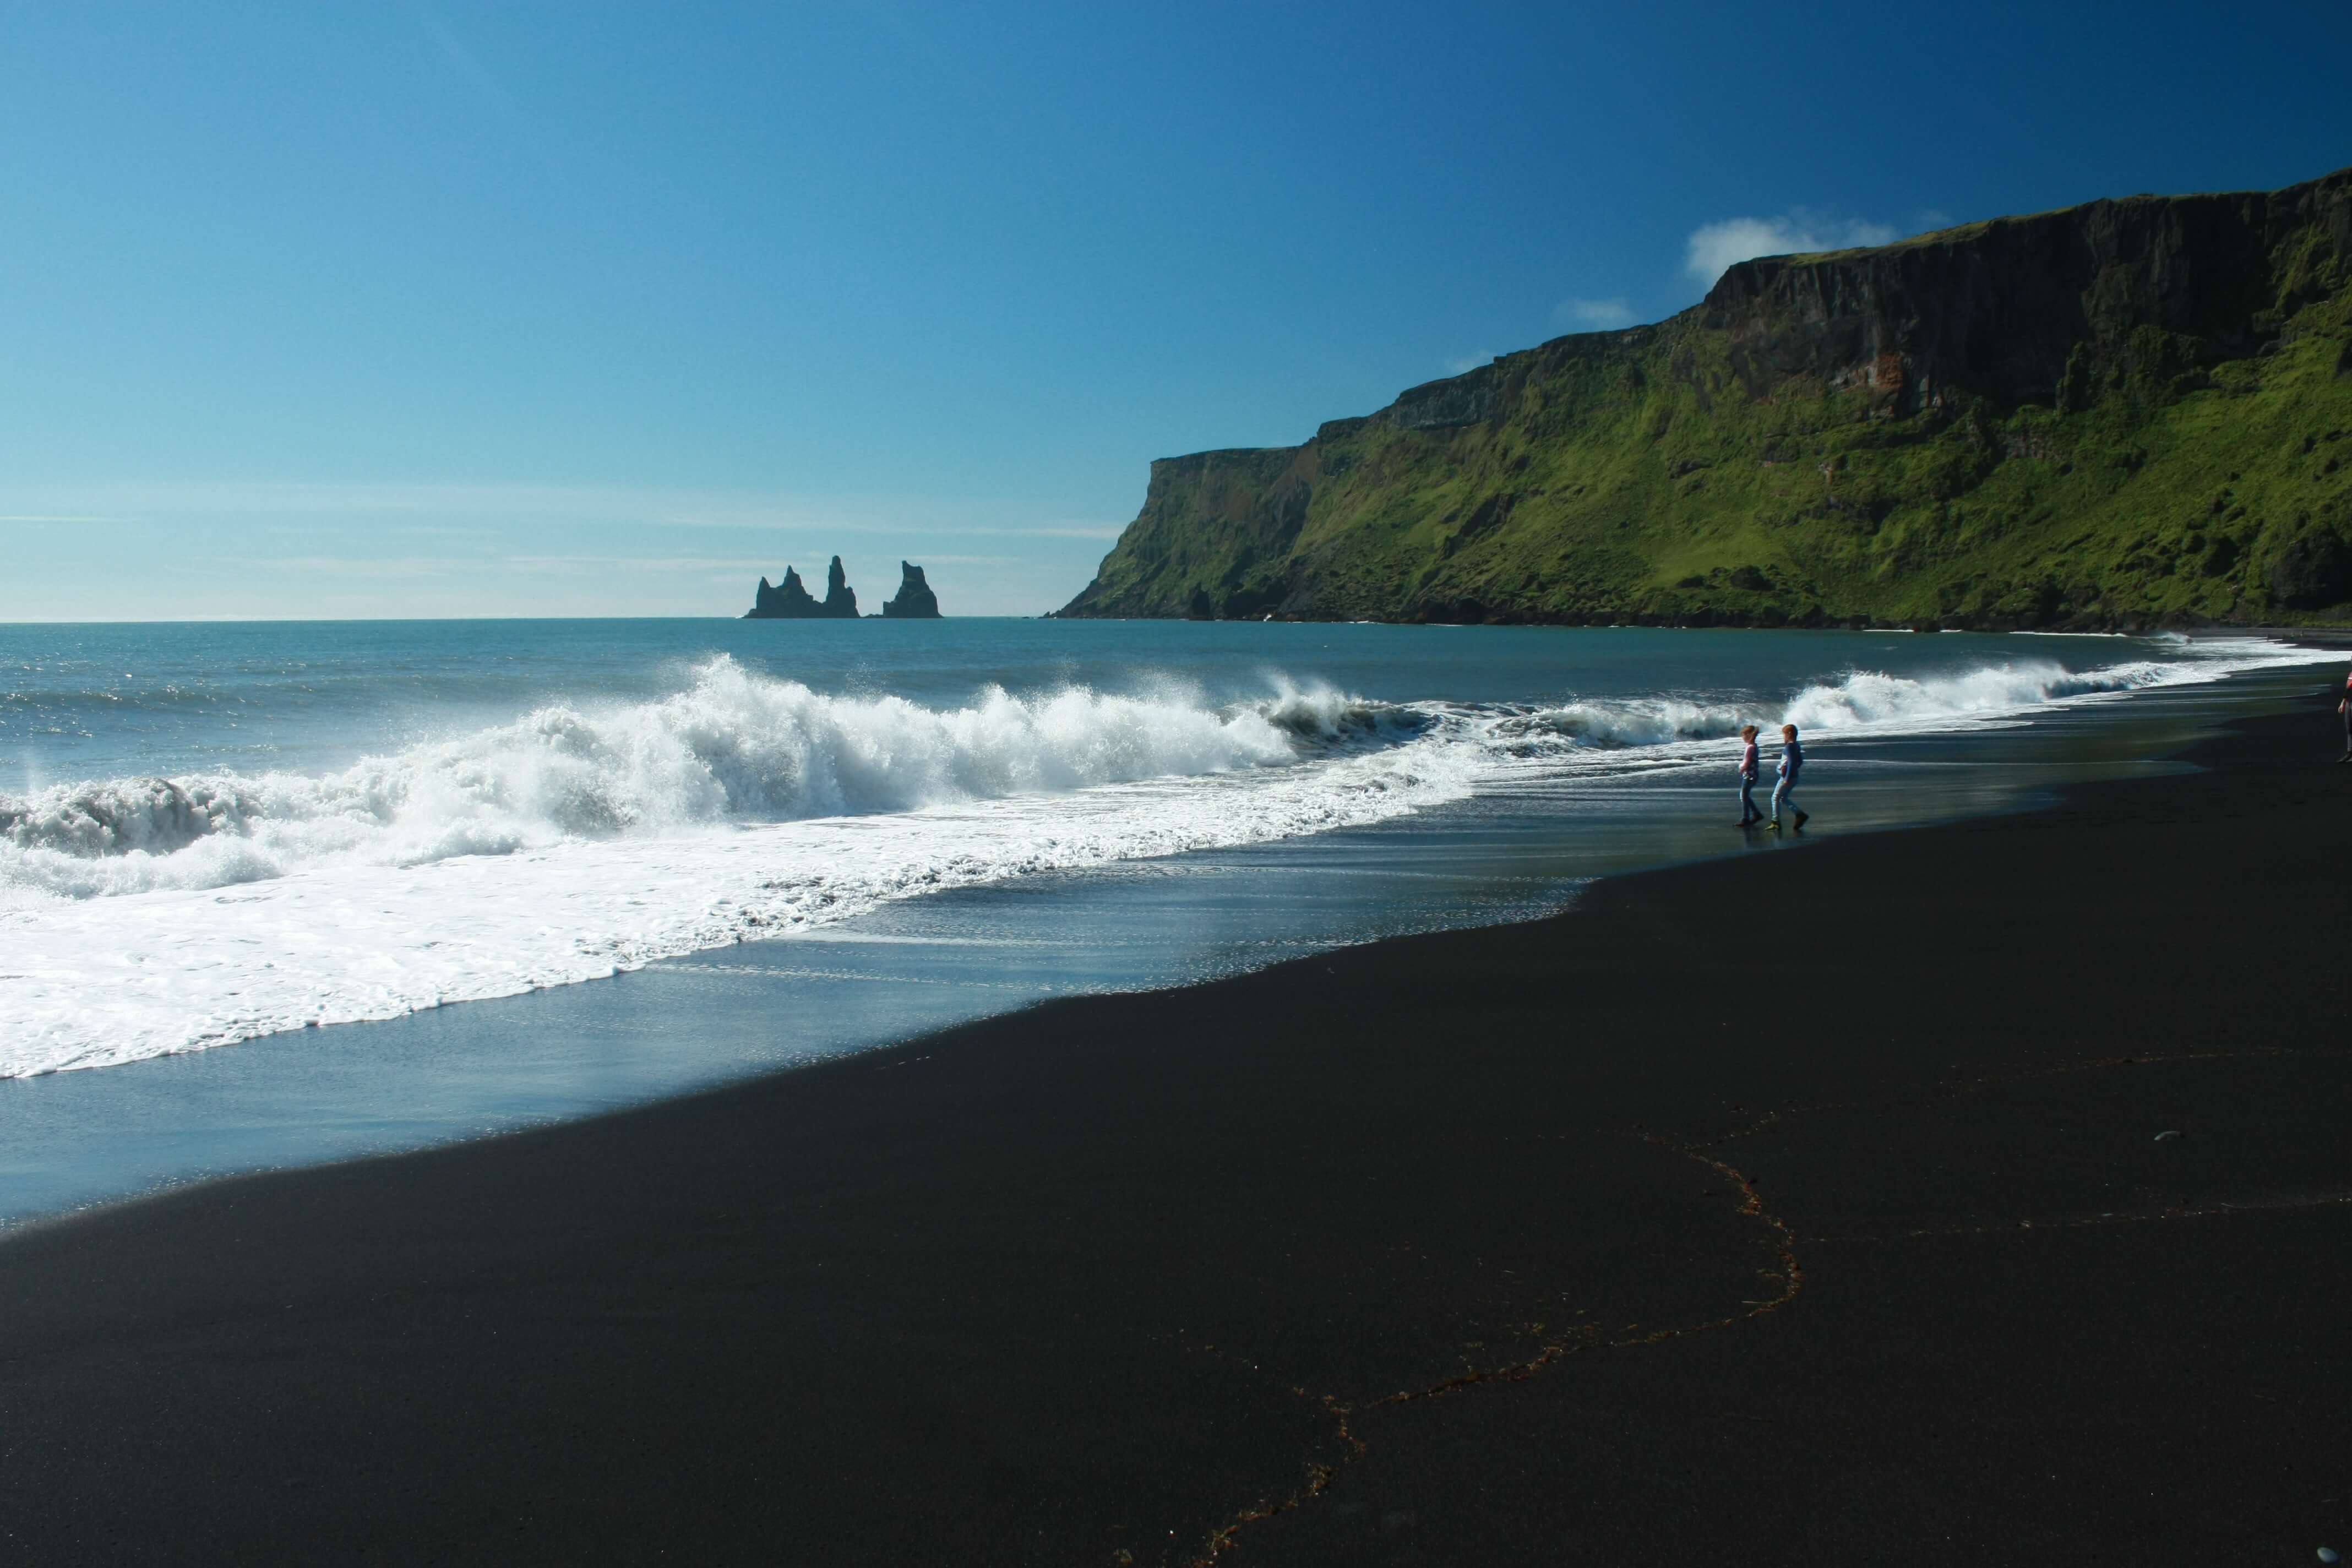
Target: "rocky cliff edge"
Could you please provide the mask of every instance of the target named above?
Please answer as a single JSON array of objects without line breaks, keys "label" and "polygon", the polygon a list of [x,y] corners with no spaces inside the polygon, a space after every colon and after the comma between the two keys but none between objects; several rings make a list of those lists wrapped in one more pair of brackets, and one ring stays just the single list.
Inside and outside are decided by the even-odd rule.
[{"label": "rocky cliff edge", "polygon": [[1329,422],[1300,447],[1203,452],[1153,463],[1144,507],[1064,616],[1370,618],[1400,620],[2095,626],[2345,617],[2352,564],[2352,170],[2276,192],[2109,200],[2051,213],[1972,224],[1876,248],[1747,260],[1729,268],[1700,304],[1655,326],[1565,337],[1407,392],[1370,416]]}]

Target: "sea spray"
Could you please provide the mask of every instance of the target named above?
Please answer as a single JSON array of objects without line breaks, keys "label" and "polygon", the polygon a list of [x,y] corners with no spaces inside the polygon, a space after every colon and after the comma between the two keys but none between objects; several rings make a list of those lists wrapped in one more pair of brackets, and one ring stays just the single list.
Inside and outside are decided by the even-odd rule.
[{"label": "sea spray", "polygon": [[2079,698],[2106,696],[2210,677],[2211,672],[2196,667],[2138,661],[2076,674],[2053,662],[2030,661],[1992,666],[1948,676],[1917,679],[1857,669],[1833,683],[1809,687],[1781,708],[1780,718],[1810,731],[1910,727],[1945,728],[1971,720],[2018,718],[2052,703]]},{"label": "sea spray", "polygon": [[930,710],[898,697],[835,697],[748,670],[724,656],[704,663],[687,689],[656,702],[598,709],[551,704],[515,721],[312,777],[281,773],[101,781],[0,797],[0,885],[75,898],[222,886],[338,865],[417,866],[462,855],[510,854],[574,840],[673,834],[715,826],[897,812],[1037,792],[1066,792],[1125,782],[1290,764],[1341,746],[1409,737],[1412,719],[1328,689],[1277,681],[1268,698],[1217,710],[1179,692],[1139,698],[1075,688],[1023,698],[992,686],[960,709]]},{"label": "sea spray", "polygon": [[1503,727],[1517,736],[1548,733],[1601,747],[1648,747],[1734,736],[1743,723],[1795,723],[1807,731],[1883,733],[1904,730],[1951,730],[1978,722],[2017,722],[2055,703],[2119,695],[2157,687],[2206,681],[2237,670],[2268,667],[2281,657],[2274,644],[2230,642],[2210,645],[2200,658],[2173,662],[2140,660],[2076,673],[2052,660],[2005,662],[1948,674],[1915,678],[1858,668],[1780,699],[1761,693],[1746,699],[1670,697],[1578,700],[1529,711]]},{"label": "sea spray", "polygon": [[1475,789],[1475,752],[1433,734],[1413,742],[1251,774],[1231,772],[1111,784],[1065,794],[1033,793],[899,812],[703,828],[672,835],[571,840],[498,857],[455,857],[411,866],[350,864],[224,888],[0,907],[0,943],[10,955],[0,979],[0,1077],[108,1065],[310,1025],[389,1017],[425,1007],[601,977],[667,956],[838,922],[892,900],[979,884],[1367,826],[1465,796]]},{"label": "sea spray", "polygon": [[0,804],[0,1076],[102,1066],[320,1023],[363,1019],[593,978],[679,953],[835,923],[889,901],[984,883],[1358,827],[1526,786],[1554,801],[1562,781],[1723,767],[1723,740],[1738,721],[1791,720],[1831,738],[2009,724],[2055,705],[2113,700],[2133,690],[2309,660],[2309,652],[2247,641],[2179,646],[2163,657],[2073,671],[2042,658],[1905,675],[1864,669],[1772,690],[1593,694],[1546,701],[1371,701],[1328,683],[1272,678],[1255,696],[1212,702],[1177,679],[1108,692],[1076,684],[1023,693],[986,686],[964,701],[929,706],[894,695],[837,695],[709,658],[669,693],[644,701],[540,700],[523,714],[320,773],[221,771],[44,786]]}]

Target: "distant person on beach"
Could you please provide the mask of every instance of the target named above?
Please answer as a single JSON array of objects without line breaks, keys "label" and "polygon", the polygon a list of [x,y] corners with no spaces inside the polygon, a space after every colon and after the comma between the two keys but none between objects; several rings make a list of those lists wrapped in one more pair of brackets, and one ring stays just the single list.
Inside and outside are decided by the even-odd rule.
[{"label": "distant person on beach", "polygon": [[[1763,815],[1753,804],[1752,791],[1759,776],[1759,728],[1750,723],[1740,730],[1743,747],[1738,770],[1741,815],[1738,825],[1744,828],[1761,819]],[[2347,748],[2352,750],[2352,739],[2347,739]],[[2352,726],[2352,719],[2347,719],[2347,726]],[[2347,735],[2352,737],[2352,729],[2347,729]]]},{"label": "distant person on beach", "polygon": [[2352,676],[2347,676],[2346,691],[2339,702],[2337,710],[2343,717],[2346,733],[2346,751],[2338,760],[2340,763],[2352,763]]},{"label": "distant person on beach", "polygon": [[1772,813],[1767,826],[1776,831],[1781,826],[1781,808],[1785,802],[1793,814],[1793,828],[1801,830],[1810,815],[1795,806],[1791,797],[1804,762],[1798,729],[1794,724],[1785,724],[1780,728],[1784,743],[1778,767],[1778,780],[1771,800]]}]

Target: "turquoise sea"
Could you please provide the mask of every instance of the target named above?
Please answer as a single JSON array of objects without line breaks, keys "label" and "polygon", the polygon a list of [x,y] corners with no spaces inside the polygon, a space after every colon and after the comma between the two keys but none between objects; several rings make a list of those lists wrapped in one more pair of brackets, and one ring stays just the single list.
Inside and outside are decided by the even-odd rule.
[{"label": "turquoise sea", "polygon": [[206,1175],[406,1147],[583,1113],[874,1045],[1059,994],[1175,985],[1341,943],[1556,911],[1592,876],[1703,855],[1798,851],[1801,842],[1737,830],[1732,764],[1741,721],[1802,726],[1812,837],[2014,807],[2065,781],[2138,769],[2215,718],[2311,691],[2337,656],[2252,637],[2106,637],[952,619],[934,622],[551,621],[0,626],[0,1220],[20,1220]]}]

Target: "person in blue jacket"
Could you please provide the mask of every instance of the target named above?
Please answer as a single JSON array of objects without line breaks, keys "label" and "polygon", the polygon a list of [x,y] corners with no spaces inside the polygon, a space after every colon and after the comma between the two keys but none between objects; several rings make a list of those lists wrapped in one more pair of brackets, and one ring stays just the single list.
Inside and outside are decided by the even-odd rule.
[{"label": "person in blue jacket", "polygon": [[1778,780],[1771,800],[1772,810],[1768,827],[1776,831],[1781,826],[1781,808],[1785,802],[1793,814],[1793,827],[1801,831],[1810,815],[1795,805],[1791,797],[1798,782],[1804,760],[1797,726],[1791,723],[1781,726],[1783,746],[1778,767]]}]

